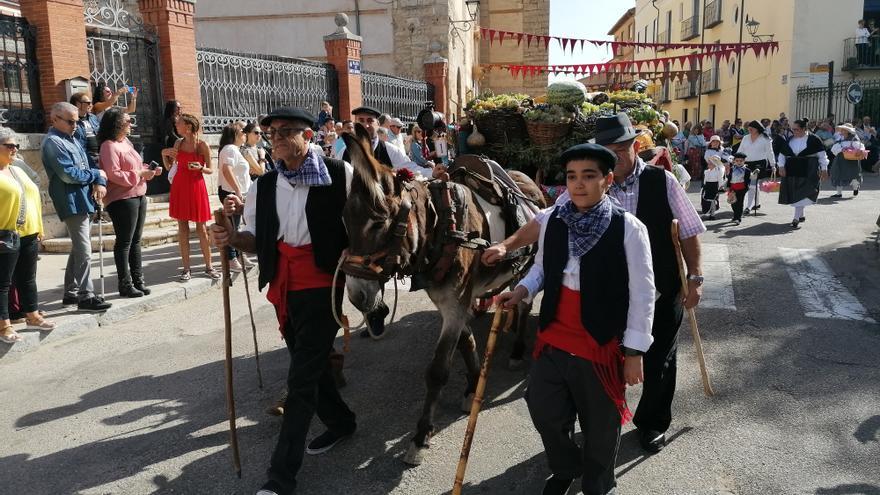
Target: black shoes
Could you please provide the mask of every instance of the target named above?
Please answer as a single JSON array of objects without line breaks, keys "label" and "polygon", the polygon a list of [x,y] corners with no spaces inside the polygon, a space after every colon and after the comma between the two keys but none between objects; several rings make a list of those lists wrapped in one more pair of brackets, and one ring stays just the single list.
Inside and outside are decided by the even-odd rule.
[{"label": "black shoes", "polygon": [[801,223],[804,223],[806,219],[802,216],[803,217],[799,217],[798,221]]},{"label": "black shoes", "polygon": [[791,222],[791,227],[794,229],[798,229],[799,227],[799,220],[796,219]]},{"label": "black shoes", "polygon": [[709,215],[708,218],[708,220],[714,220],[717,218],[713,215]]},{"label": "black shoes", "polygon": [[346,435],[340,435],[328,430],[309,442],[305,452],[310,455],[317,455],[322,454],[330,450],[339,443],[351,437],[353,432]]},{"label": "black shoes", "polygon": [[747,216],[748,215],[750,214],[750,210],[749,208],[745,208],[742,213]]},{"label": "black shoes", "polygon": [[129,298],[137,298],[142,297],[146,294],[136,288],[130,283],[120,285],[118,290],[120,297]]},{"label": "black shoes", "polygon": [[565,495],[573,481],[571,478],[561,478],[554,474],[546,482],[541,495]]},{"label": "black shoes", "polygon": [[93,296],[89,298],[78,302],[78,310],[85,312],[101,312],[105,311],[110,308],[113,304],[107,302],[102,298],[97,296]]},{"label": "black shoes", "polygon": [[639,438],[641,447],[650,454],[655,454],[661,451],[666,446],[666,440],[665,433],[658,432],[653,430],[639,430]]},{"label": "black shoes", "polygon": [[64,296],[62,300],[62,305],[65,306],[70,306],[77,305],[79,301],[77,296]]},{"label": "black shoes", "polygon": [[143,293],[143,295],[147,295],[151,294],[151,290],[145,286],[144,279],[136,276],[133,280],[133,287]]},{"label": "black shoes", "polygon": [[859,192],[859,190],[857,189],[855,190],[853,190],[853,196],[858,196]]},{"label": "black shoes", "polygon": [[834,194],[829,197],[831,198],[842,198],[842,193],[837,193],[839,194]]}]

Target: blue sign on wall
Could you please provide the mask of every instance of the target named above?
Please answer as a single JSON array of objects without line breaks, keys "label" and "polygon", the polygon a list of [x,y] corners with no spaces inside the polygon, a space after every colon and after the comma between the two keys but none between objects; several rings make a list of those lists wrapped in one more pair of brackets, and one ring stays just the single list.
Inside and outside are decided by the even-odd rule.
[{"label": "blue sign on wall", "polygon": [[360,60],[356,60],[348,59],[348,70],[349,74],[353,75],[357,75],[361,73],[361,64]]}]

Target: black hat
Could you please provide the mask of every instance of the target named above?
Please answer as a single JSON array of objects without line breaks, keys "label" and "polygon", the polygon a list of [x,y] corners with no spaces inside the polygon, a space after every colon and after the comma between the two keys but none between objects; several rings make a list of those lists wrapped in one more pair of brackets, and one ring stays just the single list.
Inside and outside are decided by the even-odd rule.
[{"label": "black hat", "polygon": [[591,142],[602,145],[624,142],[631,140],[643,132],[641,129],[635,129],[628,115],[624,113],[620,113],[615,116],[598,118],[596,122],[596,133],[594,138]]},{"label": "black hat", "polygon": [[362,113],[366,113],[378,118],[381,116],[381,112],[372,107],[366,106],[361,106],[351,111],[352,115],[356,115]]},{"label": "black hat", "polygon": [[749,122],[747,126],[748,127],[754,128],[760,132],[758,133],[764,133],[765,131],[765,126],[760,123],[760,122],[756,120],[752,120],[754,121]]},{"label": "black hat", "polygon": [[733,156],[735,158],[739,158],[746,159],[748,155],[742,152],[737,151]]},{"label": "black hat", "polygon": [[560,159],[563,169],[570,161],[588,159],[594,159],[607,166],[608,170],[613,170],[617,161],[617,156],[615,153],[601,145],[590,143],[586,143],[570,147],[561,154]]},{"label": "black hat", "polygon": [[283,119],[298,120],[307,123],[310,127],[314,125],[316,118],[311,114],[302,109],[295,107],[281,107],[273,110],[259,122],[262,126],[269,126],[274,119]]}]

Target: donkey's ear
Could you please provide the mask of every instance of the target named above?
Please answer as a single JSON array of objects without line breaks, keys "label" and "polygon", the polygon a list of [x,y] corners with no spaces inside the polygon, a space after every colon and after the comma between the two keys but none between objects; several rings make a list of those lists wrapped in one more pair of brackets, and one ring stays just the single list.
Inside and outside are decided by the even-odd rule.
[{"label": "donkey's ear", "polygon": [[364,140],[368,143],[372,142],[370,135],[366,129],[363,125],[359,123],[355,123],[355,134],[359,139]]},{"label": "donkey's ear", "polygon": [[363,182],[369,184],[375,184],[378,180],[378,175],[371,154],[369,153],[368,140],[364,140],[349,133],[342,133],[342,138],[346,146],[346,152],[356,175],[360,177]]}]

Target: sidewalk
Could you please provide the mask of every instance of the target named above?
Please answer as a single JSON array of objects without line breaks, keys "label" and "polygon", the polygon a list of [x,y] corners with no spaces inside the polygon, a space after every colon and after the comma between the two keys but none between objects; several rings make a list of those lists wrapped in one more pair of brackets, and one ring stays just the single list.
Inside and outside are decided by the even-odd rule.
[{"label": "sidewalk", "polygon": [[[189,282],[177,282],[177,277],[182,267],[177,243],[169,244],[144,249],[142,256],[146,284],[152,291],[150,295],[139,298],[119,298],[117,291],[117,276],[112,251],[103,253],[105,297],[113,306],[105,313],[79,313],[75,307],[62,307],[64,273],[68,254],[41,253],[41,258],[38,262],[37,277],[39,309],[47,313],[46,318],[57,324],[56,329],[50,332],[25,330],[24,322],[13,326],[25,339],[13,345],[0,343],[0,359],[7,355],[21,354],[35,348],[42,343],[69,337],[102,326],[123,320],[145,312],[153,311],[177,302],[195,297],[221,285],[219,280],[213,280],[204,274],[204,263],[197,239],[190,242],[192,278]],[[91,276],[94,282],[95,292],[100,295],[101,289],[98,254],[93,252]],[[256,267],[249,272],[252,296],[256,293]],[[215,270],[221,269],[218,252],[213,248],[212,253]],[[234,283],[239,274],[232,274]]]}]

